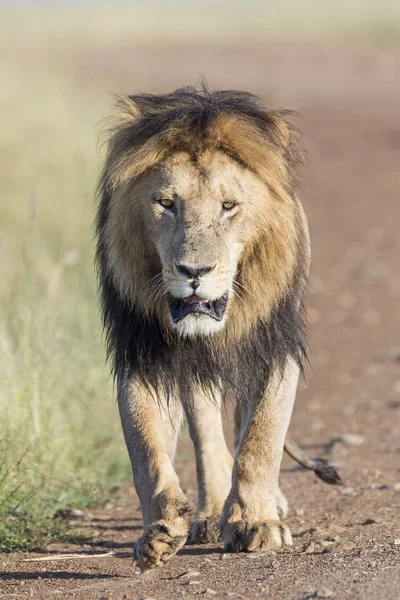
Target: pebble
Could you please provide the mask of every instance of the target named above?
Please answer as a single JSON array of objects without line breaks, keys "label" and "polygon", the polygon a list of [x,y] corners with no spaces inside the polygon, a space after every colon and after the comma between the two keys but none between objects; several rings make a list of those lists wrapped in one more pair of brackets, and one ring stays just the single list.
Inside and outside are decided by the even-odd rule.
[{"label": "pebble", "polygon": [[279,568],[279,562],[278,560],[274,560],[272,561],[270,566],[273,568]]},{"label": "pebble", "polygon": [[187,579],[198,577],[200,576],[200,572],[194,570],[190,570],[180,574],[175,578],[180,579],[184,578]]},{"label": "pebble", "polygon": [[339,441],[340,441],[347,444],[351,446],[359,446],[365,443],[366,439],[365,436],[359,435],[361,434],[351,433],[345,433],[339,436]]},{"label": "pebble", "polygon": [[394,541],[394,545],[400,545],[400,538],[396,538]]},{"label": "pebble", "polygon": [[374,519],[372,518],[368,518],[361,524],[364,525],[368,525],[375,524],[378,522]]},{"label": "pebble", "polygon": [[259,552],[253,552],[246,555],[247,558],[250,559],[255,559],[263,557],[267,555],[267,552],[262,552],[263,551]]},{"label": "pebble", "polygon": [[224,553],[220,555],[220,559],[222,560],[226,560],[231,558],[231,554],[227,553]]},{"label": "pebble", "polygon": [[347,496],[355,496],[356,494],[356,490],[355,492],[354,488],[348,487],[344,488],[343,487],[340,491],[341,494]]},{"label": "pebble", "polygon": [[203,592],[200,593],[205,594],[212,595],[216,595],[217,593],[216,591],[210,588],[207,588],[201,591]]},{"label": "pebble", "polygon": [[306,545],[304,549],[304,553],[311,554],[315,552],[316,547],[314,542],[310,542],[310,543]]},{"label": "pebble", "polygon": [[338,552],[346,552],[351,550],[354,549],[354,545],[350,544],[339,544],[335,547],[335,551]]},{"label": "pebble", "polygon": [[393,484],[393,490],[397,492],[400,491],[400,482],[397,482]]},{"label": "pebble", "polygon": [[327,588],[321,588],[318,590],[316,590],[315,595],[318,598],[329,598],[333,597],[333,592]]}]

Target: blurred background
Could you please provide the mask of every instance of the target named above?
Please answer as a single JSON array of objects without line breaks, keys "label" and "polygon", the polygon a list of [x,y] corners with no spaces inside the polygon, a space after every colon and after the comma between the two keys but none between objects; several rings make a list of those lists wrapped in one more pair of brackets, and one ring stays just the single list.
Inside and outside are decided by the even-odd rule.
[{"label": "blurred background", "polygon": [[[358,436],[365,477],[398,479],[398,435],[400,396],[399,266],[400,118],[400,3],[395,0],[300,0],[224,2],[185,1],[105,3],[60,1],[49,3],[0,1],[0,111],[0,265],[0,549],[31,548],[64,533],[62,522],[52,518],[61,506],[86,506],[105,499],[111,487],[131,478],[102,340],[93,263],[93,228],[95,188],[104,150],[98,141],[103,119],[111,113],[114,93],[163,92],[206,78],[211,88],[241,88],[260,95],[269,107],[283,106],[300,110],[309,156],[309,168],[304,172],[303,199],[309,220],[313,245],[313,266],[307,316],[312,331],[307,390],[301,389],[292,427],[299,443],[324,442],[338,432],[349,431]],[[377,462],[385,455],[386,475],[376,474]],[[192,456],[184,444],[177,461],[190,461]]]}]

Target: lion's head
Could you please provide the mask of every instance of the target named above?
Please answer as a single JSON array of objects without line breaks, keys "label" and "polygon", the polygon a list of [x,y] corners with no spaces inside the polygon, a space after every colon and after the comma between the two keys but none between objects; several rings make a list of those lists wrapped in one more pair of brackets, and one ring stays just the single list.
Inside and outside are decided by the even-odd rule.
[{"label": "lion's head", "polygon": [[308,236],[302,209],[294,193],[294,166],[299,157],[298,136],[286,119],[287,113],[265,110],[255,96],[239,92],[214,92],[185,88],[164,96],[140,95],[121,98],[119,115],[111,130],[109,150],[101,186],[103,199],[98,218],[98,254],[102,272],[124,302],[145,318],[157,319],[165,332],[174,330],[182,336],[207,336],[220,333],[224,338],[239,337],[249,332],[259,319],[267,320],[271,312],[288,295],[300,296],[308,268]]}]

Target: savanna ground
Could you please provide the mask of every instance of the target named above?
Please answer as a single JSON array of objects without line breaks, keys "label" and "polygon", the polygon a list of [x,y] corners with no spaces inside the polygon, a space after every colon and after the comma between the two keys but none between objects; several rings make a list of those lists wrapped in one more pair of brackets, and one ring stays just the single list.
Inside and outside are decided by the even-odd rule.
[{"label": "savanna ground", "polygon": [[[400,167],[400,46],[395,17],[377,20],[362,35],[338,37],[339,19],[324,18],[327,35],[292,35],[298,23],[294,16],[279,40],[275,15],[263,36],[260,24],[252,40],[247,10],[235,17],[245,33],[231,42],[217,15],[205,43],[201,11],[189,30],[175,34],[165,15],[168,43],[160,42],[163,27],[148,23],[142,14],[142,40],[130,20],[96,21],[90,11],[43,18],[43,13],[21,13],[7,16],[1,42],[2,83],[0,97],[3,120],[0,135],[1,181],[0,230],[1,276],[0,498],[0,597],[115,599],[212,597],[301,599],[319,597],[397,600],[400,596],[400,240]],[[300,109],[309,153],[303,195],[311,230],[313,257],[307,316],[311,331],[310,367],[299,393],[291,427],[292,436],[313,453],[326,456],[338,463],[345,483],[343,488],[330,488],[285,458],[281,483],[292,508],[289,519],[295,546],[275,554],[224,555],[221,546],[187,547],[163,569],[141,576],[131,562],[131,549],[142,528],[137,499],[129,483],[129,467],[102,347],[92,259],[93,192],[103,150],[96,146],[100,120],[110,111],[110,91],[163,91],[197,81],[205,74],[211,87],[237,87],[259,93],[270,106],[283,105]],[[184,430],[176,467],[189,497],[195,504],[195,471],[190,443]],[[114,551],[113,557],[27,562],[26,558],[67,553],[89,554]],[[346,14],[348,29],[357,22],[351,10]],[[222,40],[214,36],[219,25]]]}]

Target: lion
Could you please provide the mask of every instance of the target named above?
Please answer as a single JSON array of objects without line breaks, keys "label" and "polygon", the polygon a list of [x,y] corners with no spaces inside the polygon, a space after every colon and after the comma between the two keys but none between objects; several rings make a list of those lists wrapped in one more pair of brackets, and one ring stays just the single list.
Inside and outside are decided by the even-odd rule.
[{"label": "lion", "polygon": [[[296,168],[303,155],[301,138],[287,110],[267,110],[255,95],[238,91],[215,91],[186,87],[164,95],[139,94],[119,98],[119,112],[110,129],[107,157],[99,186],[100,199],[96,223],[99,287],[108,351],[116,381],[121,421],[143,517],[143,534],[134,547],[134,557],[143,571],[166,563],[186,542],[194,544],[221,541],[229,552],[277,549],[292,542],[286,520],[287,502],[278,485],[281,460],[299,378],[306,355],[306,336],[302,300],[310,265],[310,243],[306,217],[298,197]],[[195,514],[180,486],[172,461],[184,413],[195,449],[199,498]],[[223,435],[221,407],[228,397],[235,400],[236,453],[232,458]]]}]

